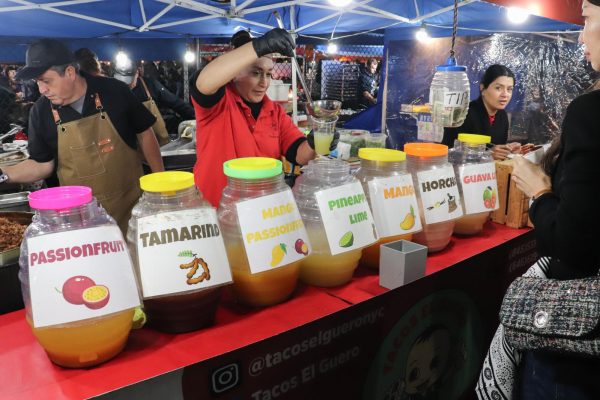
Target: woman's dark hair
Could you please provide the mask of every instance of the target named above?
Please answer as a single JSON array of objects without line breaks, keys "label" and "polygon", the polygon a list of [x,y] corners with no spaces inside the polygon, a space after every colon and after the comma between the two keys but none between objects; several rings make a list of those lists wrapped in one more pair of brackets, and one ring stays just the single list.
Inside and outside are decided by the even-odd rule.
[{"label": "woman's dark hair", "polygon": [[74,52],[75,59],[78,63],[81,70],[88,73],[93,74],[97,74],[101,73],[100,67],[97,56],[93,51],[87,48],[80,48]]},{"label": "woman's dark hair", "polygon": [[253,38],[249,32],[245,30],[240,30],[233,35],[230,41],[230,45],[234,48],[238,48],[247,43],[252,41]]},{"label": "woman's dark hair", "polygon": [[512,78],[515,82],[515,76],[513,72],[507,67],[503,65],[495,64],[488,67],[484,73],[480,82],[484,89],[487,89],[489,85],[493,82],[499,77],[505,76]]},{"label": "woman's dark hair", "polygon": [[600,6],[600,0],[589,0],[589,2],[597,6]]}]

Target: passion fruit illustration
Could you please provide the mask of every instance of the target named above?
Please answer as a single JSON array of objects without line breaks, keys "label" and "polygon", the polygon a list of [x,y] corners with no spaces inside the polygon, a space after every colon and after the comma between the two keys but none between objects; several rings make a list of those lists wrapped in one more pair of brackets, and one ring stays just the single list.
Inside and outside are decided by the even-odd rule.
[{"label": "passion fruit illustration", "polygon": [[99,309],[107,305],[109,301],[110,297],[110,293],[108,287],[101,285],[96,285],[85,289],[82,295],[83,302],[87,308],[94,309],[94,310]]},{"label": "passion fruit illustration", "polygon": [[306,256],[308,253],[308,245],[301,239],[297,239],[295,243],[295,249],[298,254],[302,254]]},{"label": "passion fruit illustration", "polygon": [[94,281],[90,278],[86,276],[75,276],[68,279],[63,285],[62,290],[62,294],[65,300],[70,303],[76,305],[80,305],[85,303],[82,296],[85,290],[96,285]]}]

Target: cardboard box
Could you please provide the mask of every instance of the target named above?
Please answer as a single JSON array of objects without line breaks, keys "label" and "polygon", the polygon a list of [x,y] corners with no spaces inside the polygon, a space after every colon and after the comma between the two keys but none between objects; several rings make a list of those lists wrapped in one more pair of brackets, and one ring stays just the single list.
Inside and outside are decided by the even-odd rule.
[{"label": "cardboard box", "polygon": [[529,202],[530,198],[525,195],[516,185],[511,179],[513,167],[513,160],[496,161],[496,174],[498,186],[498,194],[499,206],[498,210],[492,212],[492,221],[514,228],[521,228],[528,225],[529,217],[528,219]]}]

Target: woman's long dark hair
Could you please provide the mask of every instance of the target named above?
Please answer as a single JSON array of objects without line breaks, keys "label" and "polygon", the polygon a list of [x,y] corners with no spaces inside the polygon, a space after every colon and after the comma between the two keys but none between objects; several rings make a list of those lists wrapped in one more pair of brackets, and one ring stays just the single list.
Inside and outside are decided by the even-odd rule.
[{"label": "woman's long dark hair", "polygon": [[515,76],[513,72],[507,67],[503,65],[495,64],[488,67],[484,73],[480,82],[484,89],[487,89],[490,84],[500,77],[505,76],[513,79],[513,83],[515,80]]}]

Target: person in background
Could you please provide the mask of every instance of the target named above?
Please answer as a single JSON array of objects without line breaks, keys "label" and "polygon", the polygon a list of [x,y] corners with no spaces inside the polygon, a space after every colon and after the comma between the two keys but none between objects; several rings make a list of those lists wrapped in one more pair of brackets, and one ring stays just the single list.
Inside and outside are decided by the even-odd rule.
[{"label": "person in background", "polygon": [[93,51],[88,48],[80,48],[74,52],[75,58],[79,65],[81,71],[85,72],[93,76],[101,76],[103,75],[99,61],[97,55]]},{"label": "person in background", "polygon": [[[309,135],[308,140],[293,123],[282,107],[270,100],[266,93],[270,83],[274,63],[269,54],[278,53],[287,56],[293,56],[294,43],[290,34],[283,29],[275,28],[259,38],[252,38],[247,31],[239,31],[232,38],[233,50],[215,59],[192,77],[191,96],[196,113],[197,127],[197,159],[194,169],[196,185],[213,206],[217,207],[227,180],[223,172],[223,163],[228,160],[241,157],[268,157],[279,159],[284,155],[289,162],[303,165],[315,157],[313,136]],[[335,137],[331,148],[335,148]]]},{"label": "person in background", "polygon": [[190,120],[195,118],[193,107],[171,92],[157,80],[158,71],[153,62],[148,63],[141,63],[139,67],[131,63],[121,67],[116,67],[114,73],[113,77],[124,82],[130,87],[134,94],[156,117],[157,121],[153,127],[159,141],[159,144],[163,145],[169,142],[169,137],[163,116],[159,109],[165,110],[166,109],[171,110],[179,115],[179,121],[184,120]]},{"label": "person in background", "polygon": [[487,68],[481,80],[480,87],[480,95],[476,100],[469,102],[469,110],[463,125],[457,128],[445,128],[442,143],[452,148],[459,133],[471,133],[491,136],[492,149],[492,155],[495,160],[505,160],[510,153],[518,153],[521,147],[520,143],[507,143],[509,126],[508,116],[505,109],[512,97],[515,81],[515,74],[506,66],[495,64]]},{"label": "person in background", "polygon": [[379,76],[376,71],[378,67],[378,60],[371,58],[366,61],[365,67],[361,71],[359,79],[359,104],[365,107],[369,107],[377,103],[377,95],[379,83]]},{"label": "person in background", "polygon": [[[600,126],[596,116],[600,108],[600,90],[595,90],[577,97],[568,106],[562,127],[562,134],[555,138],[540,167],[519,156],[514,157],[513,179],[520,190],[533,199],[529,212],[537,242],[538,257],[551,257],[547,274],[549,279],[562,280],[579,279],[598,275],[600,264],[600,252],[595,250],[599,237],[597,223],[600,219],[600,208],[593,203],[600,195],[598,187],[600,143]],[[526,351],[523,355],[520,371],[520,385],[515,392],[520,400],[543,399],[587,400],[600,399],[600,360],[596,358],[539,351]],[[600,71],[600,0],[583,0],[582,9],[585,24],[578,41],[585,47],[584,55],[595,71]],[[564,295],[576,297],[580,294],[575,291]],[[581,313],[593,316],[593,312],[582,309]],[[549,308],[549,317],[553,317]]]},{"label": "person in background", "polygon": [[42,39],[28,46],[26,57],[26,66],[18,72],[16,78],[25,80],[36,79],[42,96],[32,108],[29,118],[29,135],[28,148],[31,158],[16,165],[4,167],[0,172],[0,182],[28,183],[49,177],[56,171],[60,185],[81,185],[91,187],[94,195],[111,216],[116,219],[122,231],[126,232],[131,210],[140,196],[139,178],[142,174],[142,163],[136,151],[138,147],[154,173],[164,170],[160,151],[152,129],[155,118],[135,97],[126,85],[114,79],[102,77],[94,77],[80,71],[73,54],[63,43],[52,39]]}]

